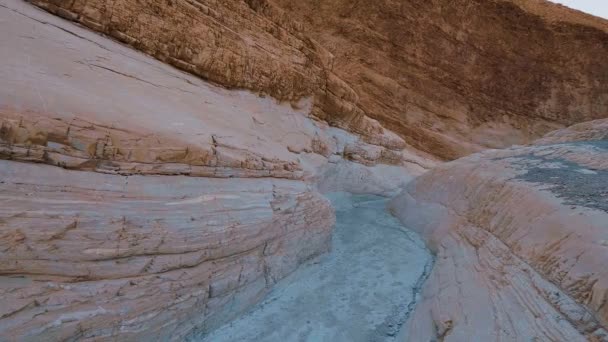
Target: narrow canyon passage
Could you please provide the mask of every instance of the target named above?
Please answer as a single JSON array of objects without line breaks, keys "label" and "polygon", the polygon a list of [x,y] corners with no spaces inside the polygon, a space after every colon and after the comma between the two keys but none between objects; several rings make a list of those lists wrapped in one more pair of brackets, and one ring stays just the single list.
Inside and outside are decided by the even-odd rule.
[{"label": "narrow canyon passage", "polygon": [[337,221],[334,233],[331,253],[300,268],[293,274],[280,282],[265,300],[245,315],[206,336],[197,336],[190,339],[197,342],[251,341],[393,341],[414,307],[417,295],[432,266],[432,257],[418,236],[404,227],[386,211],[386,199],[374,196],[336,193],[328,196],[336,209]]},{"label": "narrow canyon passage", "polygon": [[0,0],[0,307],[0,342],[74,341],[229,342],[402,342],[535,341],[608,342],[608,43],[608,21],[543,0],[383,0],[373,1],[337,0]]}]

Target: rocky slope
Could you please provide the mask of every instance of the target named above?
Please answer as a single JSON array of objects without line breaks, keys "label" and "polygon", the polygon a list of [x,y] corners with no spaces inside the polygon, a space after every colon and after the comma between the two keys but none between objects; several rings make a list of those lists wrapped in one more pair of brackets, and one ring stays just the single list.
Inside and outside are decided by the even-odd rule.
[{"label": "rocky slope", "polygon": [[[319,192],[332,190],[384,194],[392,193],[433,162],[401,149],[402,145],[372,145],[360,137],[310,118],[311,102],[305,98],[291,106],[244,91],[230,91],[214,86],[124,46],[16,0],[0,0],[0,47],[0,79],[0,226],[0,341],[62,340],[180,340],[195,327],[206,331],[234,317],[262,298],[278,280],[294,271],[301,263],[328,251],[335,217],[331,205]],[[400,139],[386,130],[380,142]]]},{"label": "rocky slope", "polygon": [[[392,208],[405,224],[422,233],[437,254],[437,262],[424,290],[423,299],[404,334],[412,341],[440,340],[445,341],[464,341],[472,338],[490,341],[517,341],[533,339],[544,341],[608,341],[608,313],[606,305],[608,280],[606,272],[608,231],[608,158],[608,145],[605,140],[589,140],[598,133],[594,129],[586,131],[580,126],[551,134],[545,141],[560,137],[559,143],[484,152],[443,165],[415,180],[392,203]],[[594,122],[593,127],[605,127],[605,122]],[[577,142],[564,142],[571,139]]]},{"label": "rocky slope", "polygon": [[314,95],[314,114],[334,125],[362,134],[368,142],[393,148],[406,146],[400,138],[383,135],[383,126],[396,132],[410,145],[444,159],[453,159],[487,147],[496,148],[530,142],[552,130],[580,122],[605,117],[608,106],[608,84],[604,58],[608,53],[608,23],[597,18],[539,0],[376,1],[370,3],[353,0],[314,1],[264,0],[156,0],[147,2],[126,0],[77,0],[73,1],[29,0],[45,9],[110,36],[180,68],[225,86],[251,89],[289,102]]}]

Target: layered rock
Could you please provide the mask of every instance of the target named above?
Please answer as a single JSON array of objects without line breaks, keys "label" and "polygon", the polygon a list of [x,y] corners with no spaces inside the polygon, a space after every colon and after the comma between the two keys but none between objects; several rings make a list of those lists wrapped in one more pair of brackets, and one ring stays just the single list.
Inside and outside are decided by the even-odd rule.
[{"label": "layered rock", "polygon": [[408,143],[441,157],[453,159],[487,147],[498,148],[527,143],[560,126],[605,117],[608,104],[605,61],[603,57],[608,53],[608,24],[603,20],[543,1],[468,0],[450,1],[376,1],[371,3],[349,0],[340,0],[327,2],[275,0],[286,11],[303,22],[310,34],[334,55],[334,73],[348,83],[359,96],[358,103],[365,113],[405,138]]},{"label": "layered rock", "polygon": [[[276,282],[313,257],[328,251],[335,216],[329,202],[319,194],[328,175],[340,177],[339,190],[369,191],[381,194],[393,192],[433,163],[394,144],[374,145],[358,136],[309,118],[312,104],[308,98],[290,105],[244,91],[231,91],[217,87],[20,1],[2,0],[0,6],[2,29],[0,56],[0,76],[4,86],[0,88],[0,334],[0,340],[180,340],[194,329],[207,331],[231,319],[263,297]],[[359,173],[351,175],[335,167],[358,167]],[[367,185],[362,189],[354,189],[360,181]],[[383,175],[393,175],[389,183]]]},{"label": "layered rock", "polygon": [[[359,2],[184,0],[159,1],[31,0],[36,5],[142,51],[154,59],[16,0],[0,0],[0,61],[0,199],[0,339],[179,340],[196,327],[206,331],[235,316],[261,298],[273,284],[306,260],[327,251],[334,218],[330,205],[319,193],[328,190],[390,195],[435,163],[428,153],[448,160],[481,149],[532,141],[551,129],[605,116],[607,104],[605,56],[608,51],[606,22],[548,4],[514,0]],[[538,142],[548,145],[487,152],[445,165],[417,180],[394,202],[395,213],[425,236],[439,258],[422,303],[406,332],[415,341],[435,338],[445,340],[485,339],[606,340],[605,277],[603,273],[606,223],[604,142],[585,142],[606,136],[597,121],[553,134]],[[210,86],[200,78],[225,87]]]},{"label": "layered rock", "polygon": [[[221,0],[129,1],[78,0],[74,1],[30,0],[38,6],[119,40],[182,69],[229,87],[243,87],[291,101],[314,95],[314,114],[332,124],[363,135],[367,142],[392,148],[405,148],[403,138],[409,145],[445,159],[453,159],[488,147],[499,148],[531,142],[549,131],[576,123],[605,117],[608,101],[604,56],[608,54],[608,25],[603,20],[543,1],[499,0],[417,1],[378,1],[367,3],[352,0],[316,1],[263,0],[231,1]],[[400,137],[391,135],[383,127],[396,132]]]},{"label": "layered rock", "polygon": [[314,112],[318,117],[326,119],[336,126],[361,134],[368,142],[396,149],[402,149],[406,146],[403,140],[391,132],[386,132],[378,122],[367,117],[357,105],[358,95],[342,80],[331,71],[333,67],[333,56],[311,38],[305,35],[303,26],[285,16],[284,12],[266,1],[207,1],[191,0],[142,2],[126,0],[116,1],[55,1],[37,0],[31,2],[64,18],[76,21],[92,29],[103,33],[183,70],[230,88],[244,88],[270,95],[282,101],[297,102],[306,97],[315,96]]},{"label": "layered rock", "polygon": [[[437,261],[423,293],[423,298],[404,333],[411,341],[441,340],[446,341],[491,340],[608,341],[608,313],[606,306],[608,280],[606,272],[608,231],[608,185],[607,142],[589,140],[563,143],[488,151],[445,164],[416,179],[391,203],[394,212],[403,222],[421,233],[437,254]],[[551,134],[550,137],[565,137],[576,131],[583,137],[599,136],[594,131],[584,135],[580,126]]]},{"label": "layered rock", "polygon": [[534,143],[541,145],[566,142],[587,141],[595,141],[608,140],[608,120],[604,119],[599,119],[574,125],[565,129],[555,131],[548,134]]},{"label": "layered rock", "polygon": [[62,340],[119,338],[123,340],[178,340],[195,327],[207,328],[233,317],[259,300],[275,282],[291,272],[301,263],[328,250],[334,214],[326,200],[299,182],[270,180],[226,180],[179,176],[120,176],[78,171],[67,171],[56,167],[1,161],[2,232],[0,238],[3,258],[0,262],[2,307],[0,331],[3,340]]}]

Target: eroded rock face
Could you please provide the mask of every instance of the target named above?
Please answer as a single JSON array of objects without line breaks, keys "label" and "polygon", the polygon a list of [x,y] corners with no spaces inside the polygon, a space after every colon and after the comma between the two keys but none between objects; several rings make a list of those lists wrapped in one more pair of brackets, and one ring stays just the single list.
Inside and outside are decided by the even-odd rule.
[{"label": "eroded rock face", "polygon": [[194,327],[206,327],[233,317],[260,299],[275,282],[291,272],[301,263],[328,250],[334,215],[329,202],[300,182],[271,180],[227,180],[179,176],[121,176],[78,171],[68,171],[50,166],[0,161],[2,173],[2,233],[1,237],[2,307],[0,330],[3,339],[28,340],[56,340],[119,337],[124,340],[178,340]]},{"label": "eroded rock face", "polygon": [[433,259],[418,235],[404,228],[386,209],[387,198],[365,195],[354,196],[346,193],[327,194],[335,208],[337,219],[332,242],[332,253],[315,262],[305,265],[276,286],[266,299],[246,314],[206,336],[195,336],[187,342],[269,342],[306,341],[391,342],[415,306],[418,291],[432,267]]},{"label": "eroded rock face", "polygon": [[450,1],[439,0],[431,1],[375,1],[371,3],[349,0],[325,1],[304,1],[274,0],[284,9],[304,23],[311,35],[334,55],[334,73],[343,79],[359,95],[358,103],[365,113],[399,134],[416,147],[450,160],[484,148],[500,148],[529,142],[560,126],[605,117],[608,104],[605,61],[603,57],[608,53],[608,25],[605,21],[543,1],[466,0]]},{"label": "eroded rock face", "polygon": [[[231,91],[215,86],[20,1],[1,0],[0,9],[2,28],[0,58],[4,62],[0,69],[0,212],[0,340],[30,341],[47,340],[180,340],[194,328],[205,331],[227,322],[261,299],[277,281],[296,269],[301,263],[328,251],[335,217],[330,203],[321,196],[323,180],[334,176],[342,179],[336,190],[390,194],[434,163],[399,146],[373,145],[361,137],[310,118],[311,100],[304,99],[292,107],[245,91]],[[331,172],[335,165],[356,165],[360,173]],[[391,182],[385,181],[384,174],[392,175]]]},{"label": "eroded rock face", "polygon": [[[368,4],[353,0],[315,1],[267,0],[245,1],[205,0],[145,1],[118,0],[112,1],[88,0],[65,1],[31,0],[34,4],[133,46],[161,60],[228,87],[242,87],[269,94],[279,99],[292,101],[314,95],[314,114],[331,124],[361,134],[367,142],[401,150],[405,143],[445,159],[453,159],[488,147],[499,148],[531,142],[550,131],[580,122],[605,117],[608,106],[605,60],[608,50],[608,26],[605,21],[543,1],[499,0],[417,1],[376,1]],[[399,134],[395,137],[383,126]]]},{"label": "eroded rock face", "polygon": [[[0,199],[0,339],[179,340],[194,328],[210,329],[234,317],[261,298],[273,284],[306,260],[327,251],[334,214],[320,193],[328,190],[391,195],[436,162],[415,147],[447,160],[483,148],[527,142],[556,127],[606,116],[606,23],[556,7],[519,1],[381,1],[363,5],[356,2],[228,1],[30,0],[39,7],[112,37],[155,58],[134,51],[17,0],[0,0],[0,60]],[[602,143],[577,143],[488,152],[449,164],[417,180],[394,203],[400,216],[424,235],[439,255],[424,301],[406,331],[414,341],[430,339],[465,340],[477,334],[481,339],[606,340],[605,278],[603,274],[606,222],[603,177],[607,167]],[[553,134],[541,142],[548,144],[606,136],[581,125],[571,131]],[[214,87],[161,61],[228,88],[244,88],[260,94]]]},{"label": "eroded rock face", "polygon": [[314,112],[319,118],[327,119],[336,126],[348,129],[361,135],[370,143],[394,149],[402,149],[407,146],[402,139],[393,133],[384,130],[378,122],[367,117],[357,104],[358,96],[351,87],[332,72],[333,56],[312,39],[304,34],[305,30],[302,25],[286,16],[285,12],[266,1],[204,1],[192,0],[141,2],[128,0],[114,1],[77,1],[71,2],[38,0],[31,2],[60,16],[80,23],[92,29],[106,34],[174,66],[229,88],[244,88],[270,95],[279,100],[297,102],[306,97],[315,96]]},{"label": "eroded rock face", "polygon": [[[392,204],[395,213],[409,226],[422,233],[437,254],[436,263],[423,294],[423,299],[404,333],[412,341],[426,341],[434,338],[446,341],[499,340],[604,341],[608,339],[606,298],[608,282],[606,273],[608,230],[607,184],[608,176],[608,151],[606,141],[586,141],[516,148],[502,151],[488,151],[445,164],[416,179]],[[554,133],[550,137],[565,137],[578,130],[578,136],[591,136],[578,127]]]}]

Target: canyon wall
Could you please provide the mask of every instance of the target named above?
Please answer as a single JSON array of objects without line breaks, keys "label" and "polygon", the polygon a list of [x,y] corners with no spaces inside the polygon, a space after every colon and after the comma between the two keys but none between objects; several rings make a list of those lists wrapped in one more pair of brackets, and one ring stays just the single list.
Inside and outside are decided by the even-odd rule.
[{"label": "canyon wall", "polygon": [[368,142],[394,148],[407,146],[400,138],[383,135],[384,127],[397,133],[409,145],[443,159],[454,159],[487,147],[498,148],[531,142],[550,131],[580,122],[606,117],[608,108],[608,76],[604,61],[608,51],[608,23],[597,18],[543,1],[477,0],[435,1],[375,1],[371,3],[354,0],[315,1],[263,0],[231,1],[221,0],[129,1],[76,0],[72,1],[30,0],[36,5],[119,40],[172,65],[228,87],[248,88],[288,102],[314,95],[314,115],[335,125],[363,135]]},{"label": "canyon wall", "polygon": [[94,30],[110,36],[167,63],[228,88],[243,88],[269,95],[279,100],[295,102],[313,95],[316,99],[312,111],[317,117],[326,119],[334,125],[360,134],[370,143],[396,149],[402,149],[406,146],[403,140],[394,134],[385,131],[379,123],[366,116],[357,103],[358,96],[352,88],[331,71],[333,67],[333,56],[315,41],[304,34],[305,29],[296,21],[291,20],[282,10],[263,1],[234,1],[228,0],[210,1],[186,0],[174,1],[156,0],[151,2],[129,1],[30,1],[60,16],[80,23]]},{"label": "canyon wall", "polygon": [[[329,201],[322,196],[321,191],[345,191],[391,195],[433,163],[396,145],[372,145],[362,137],[310,118],[311,100],[305,98],[291,104],[280,104],[274,98],[220,88],[21,1],[0,0],[0,14],[0,60],[0,200],[0,341],[79,340],[180,340],[194,331],[204,333],[238,316],[266,295],[275,283],[312,258],[329,251],[335,215]],[[386,130],[379,143],[400,139]]]},{"label": "canyon wall", "polygon": [[[593,140],[592,135],[599,139],[598,128],[603,127],[606,135],[606,120],[551,133],[541,145],[483,152],[440,166],[413,181],[404,192],[392,201],[393,212],[408,226],[420,232],[437,254],[436,263],[415,313],[404,331],[403,339],[414,341],[466,341],[472,336],[479,340],[608,341],[607,276],[606,272],[608,231],[608,145],[605,140]],[[557,145],[548,141],[560,136]]]},{"label": "canyon wall", "polygon": [[608,76],[604,58],[608,53],[608,22],[543,1],[467,0],[446,1],[442,0],[426,1],[419,0],[397,1],[388,0],[369,2],[351,0],[321,1],[304,1],[274,0],[291,15],[304,23],[308,33],[334,55],[334,72],[353,88],[359,96],[359,105],[368,115],[402,136],[412,145],[446,159],[453,159],[487,147],[498,148],[531,142],[549,131],[579,122],[606,117],[608,110]]},{"label": "canyon wall", "polygon": [[[553,129],[608,115],[607,75],[608,29],[603,21],[542,2],[510,1],[362,1],[204,0],[0,0],[0,80],[0,339],[26,341],[45,339],[72,340],[179,340],[199,328],[203,333],[242,313],[303,262],[328,251],[335,214],[322,192],[333,191],[395,195],[414,177],[435,166],[438,159],[452,159],[486,148],[531,142]],[[471,322],[500,323],[509,328],[490,330],[488,337],[531,336],[571,340],[605,337],[604,278],[597,269],[602,262],[604,207],[579,200],[564,202],[512,179],[555,159],[584,176],[602,174],[606,168],[600,142],[592,146],[550,145],[481,154],[447,165],[415,181],[395,203],[404,219],[426,236],[439,255],[424,302],[410,325],[411,336],[463,337],[481,329]],[[605,136],[595,122],[545,137],[540,143],[547,144]],[[436,227],[416,219],[430,208]],[[523,325],[509,324],[512,312],[524,312]],[[550,232],[542,221],[571,223]],[[555,315],[555,320],[542,321],[545,314]],[[29,2],[58,16],[39,11]],[[525,231],[535,221],[539,229]],[[443,291],[446,285],[460,293]]]}]

